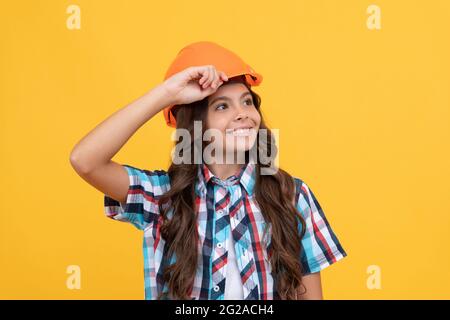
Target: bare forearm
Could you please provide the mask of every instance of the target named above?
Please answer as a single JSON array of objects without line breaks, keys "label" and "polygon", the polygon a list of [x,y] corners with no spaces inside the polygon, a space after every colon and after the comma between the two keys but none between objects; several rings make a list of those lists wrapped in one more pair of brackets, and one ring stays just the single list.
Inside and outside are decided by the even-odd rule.
[{"label": "bare forearm", "polygon": [[316,272],[318,273],[314,273],[304,276],[303,279],[303,283],[306,288],[306,293],[300,295],[300,300],[322,300],[323,298],[322,288],[321,281],[321,276],[320,272]]},{"label": "bare forearm", "polygon": [[111,160],[114,156],[140,127],[149,120],[165,106],[171,103],[170,99],[167,94],[162,85],[158,85],[145,94],[121,109],[118,110],[98,125],[92,130],[76,144],[71,153],[70,158],[72,165],[77,166],[82,172],[87,172],[98,166],[106,163]]}]

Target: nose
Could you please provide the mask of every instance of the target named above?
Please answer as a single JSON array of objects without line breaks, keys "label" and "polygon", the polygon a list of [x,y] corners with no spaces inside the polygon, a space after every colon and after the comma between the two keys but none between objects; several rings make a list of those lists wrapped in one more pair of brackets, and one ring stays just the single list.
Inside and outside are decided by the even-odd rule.
[{"label": "nose", "polygon": [[235,120],[237,121],[242,120],[248,118],[248,115],[244,113],[240,113],[236,116]]},{"label": "nose", "polygon": [[243,106],[241,106],[237,108],[237,112],[238,112],[237,116],[235,118],[236,121],[242,120],[248,118],[248,116],[246,112],[242,107]]}]

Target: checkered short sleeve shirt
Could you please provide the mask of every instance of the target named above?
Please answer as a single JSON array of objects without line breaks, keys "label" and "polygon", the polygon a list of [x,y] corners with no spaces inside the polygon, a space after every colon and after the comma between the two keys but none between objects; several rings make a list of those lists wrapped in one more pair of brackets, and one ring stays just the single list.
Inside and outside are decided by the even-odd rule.
[{"label": "checkered short sleeve shirt", "polygon": [[[264,300],[279,299],[274,285],[269,258],[271,254],[270,230],[263,239],[263,233],[266,223],[253,194],[256,177],[255,164],[248,163],[238,173],[224,180],[215,177],[205,164],[198,165],[198,176],[195,183],[196,205],[199,238],[198,247],[198,266],[191,294],[191,299],[202,300],[224,300],[228,253],[226,237],[233,236],[236,259],[241,278],[245,300]],[[168,292],[168,287],[161,277],[165,266],[176,261],[175,255],[169,258],[165,255],[168,247],[160,234],[162,219],[159,214],[158,198],[170,189],[170,178],[165,170],[146,170],[123,164],[129,178],[129,187],[126,202],[122,203],[104,194],[104,211],[107,217],[116,220],[130,223],[143,232],[145,299],[150,300],[155,299],[160,292]],[[294,177],[296,189],[296,206],[306,222],[305,234],[301,241],[303,249],[300,258],[304,275],[317,272],[338,261],[347,255],[329,224],[320,205],[315,196],[304,181]],[[173,216],[172,210],[167,216]]]}]

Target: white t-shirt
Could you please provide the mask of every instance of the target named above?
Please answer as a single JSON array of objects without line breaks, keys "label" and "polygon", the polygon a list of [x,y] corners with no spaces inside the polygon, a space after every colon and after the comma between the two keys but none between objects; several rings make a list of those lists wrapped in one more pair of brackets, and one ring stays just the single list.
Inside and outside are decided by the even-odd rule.
[{"label": "white t-shirt", "polygon": [[228,250],[228,258],[227,267],[225,288],[224,299],[227,300],[243,300],[243,288],[239,271],[236,259],[234,245],[234,241],[231,232],[231,227],[226,246],[227,246]]}]

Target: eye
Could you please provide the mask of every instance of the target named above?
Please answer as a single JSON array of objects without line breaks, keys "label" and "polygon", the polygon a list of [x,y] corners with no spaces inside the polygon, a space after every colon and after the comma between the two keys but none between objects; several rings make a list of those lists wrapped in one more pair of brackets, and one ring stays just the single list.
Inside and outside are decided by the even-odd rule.
[{"label": "eye", "polygon": [[[225,103],[220,104],[216,105],[215,110],[222,110],[225,109],[220,107],[224,106],[226,108],[227,108],[227,104]],[[253,105],[253,99],[251,98],[249,98],[244,101],[247,103],[249,102],[250,104],[248,105]]]},{"label": "eye", "polygon": [[250,101],[250,105],[251,105],[253,104],[253,100],[250,98],[244,101],[246,102]]},{"label": "eye", "polygon": [[217,105],[215,109],[218,110],[224,110],[219,108],[222,106],[226,106],[226,104],[221,104]]}]

